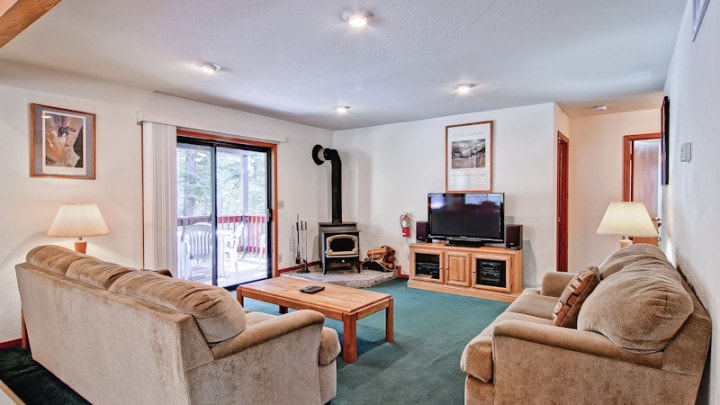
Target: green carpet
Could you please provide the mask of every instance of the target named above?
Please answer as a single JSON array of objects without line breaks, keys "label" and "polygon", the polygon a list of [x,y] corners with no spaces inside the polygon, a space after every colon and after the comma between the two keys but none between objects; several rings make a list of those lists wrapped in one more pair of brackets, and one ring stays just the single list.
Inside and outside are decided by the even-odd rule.
[{"label": "green carpet", "polygon": [[29,352],[17,346],[0,350],[0,379],[22,400],[28,405],[41,404],[61,404],[65,405],[84,404],[89,403],[67,387],[55,377],[32,359]]},{"label": "green carpet", "polygon": [[[462,404],[464,399],[464,376],[459,367],[460,356],[465,345],[507,307],[507,303],[406,288],[406,280],[396,279],[368,289],[392,294],[394,298],[394,342],[385,343],[385,317],[384,310],[357,321],[358,359],[354,364],[346,364],[338,357],[338,393],[331,403],[335,405],[356,404],[368,405],[381,404]],[[29,353],[18,348],[0,349],[0,379],[27,404],[82,404],[87,403],[31,359]],[[250,310],[277,314],[277,306],[246,298],[245,305]],[[326,325],[336,329],[342,337],[342,322],[328,319]]]}]

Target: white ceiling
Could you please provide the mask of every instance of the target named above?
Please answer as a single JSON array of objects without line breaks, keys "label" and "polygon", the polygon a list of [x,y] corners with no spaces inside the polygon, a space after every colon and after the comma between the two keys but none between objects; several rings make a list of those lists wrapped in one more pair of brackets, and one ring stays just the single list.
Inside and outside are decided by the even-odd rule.
[{"label": "white ceiling", "polygon": [[[0,50],[0,59],[52,68],[327,129],[347,129],[557,101],[569,117],[598,114],[591,106],[607,104],[607,113],[657,108],[687,0],[205,0],[64,0]],[[368,30],[354,31],[341,20],[344,12],[363,9],[375,13]],[[213,77],[197,70],[197,61],[211,61],[223,67]],[[477,84],[470,95],[458,96],[452,88],[463,81]],[[352,106],[348,114],[338,117],[333,109],[338,105]]]}]

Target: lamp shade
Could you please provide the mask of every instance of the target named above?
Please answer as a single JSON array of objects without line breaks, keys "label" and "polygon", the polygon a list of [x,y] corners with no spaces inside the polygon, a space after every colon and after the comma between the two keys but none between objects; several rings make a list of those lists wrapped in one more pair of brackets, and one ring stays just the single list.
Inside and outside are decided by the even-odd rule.
[{"label": "lamp shade", "polygon": [[103,235],[109,234],[110,231],[96,203],[63,203],[60,208],[47,232],[47,236],[62,237],[79,237]]},{"label": "lamp shade", "polygon": [[654,237],[659,235],[644,204],[640,202],[610,202],[597,230],[597,234],[607,234],[640,237]]}]

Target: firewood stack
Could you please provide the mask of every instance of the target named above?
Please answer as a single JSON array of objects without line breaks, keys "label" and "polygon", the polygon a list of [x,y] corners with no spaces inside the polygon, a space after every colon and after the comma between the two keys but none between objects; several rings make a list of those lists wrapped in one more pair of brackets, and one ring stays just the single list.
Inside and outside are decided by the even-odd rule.
[{"label": "firewood stack", "polygon": [[388,246],[381,246],[383,247],[367,250],[367,256],[364,260],[363,267],[369,269],[383,271],[393,271],[395,268],[395,250]]}]

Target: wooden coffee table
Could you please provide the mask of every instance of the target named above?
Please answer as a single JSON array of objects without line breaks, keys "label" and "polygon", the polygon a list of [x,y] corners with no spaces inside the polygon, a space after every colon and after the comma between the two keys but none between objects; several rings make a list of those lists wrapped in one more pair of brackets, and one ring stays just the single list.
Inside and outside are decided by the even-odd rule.
[{"label": "wooden coffee table", "polygon": [[[382,310],[386,309],[386,342],[393,342],[393,297],[388,294],[381,293],[332,284],[316,282],[288,277],[277,277],[238,286],[237,291],[237,299],[242,305],[245,297],[279,305],[280,313],[286,313],[288,308],[299,309],[309,309],[317,311],[332,319],[343,321],[343,360],[347,363],[354,363],[357,358],[357,335],[356,324],[357,320]],[[324,290],[314,294],[303,293],[298,290],[309,285],[316,285],[325,286]]]}]

